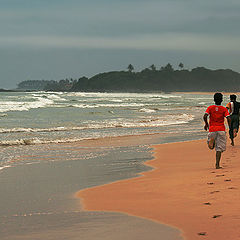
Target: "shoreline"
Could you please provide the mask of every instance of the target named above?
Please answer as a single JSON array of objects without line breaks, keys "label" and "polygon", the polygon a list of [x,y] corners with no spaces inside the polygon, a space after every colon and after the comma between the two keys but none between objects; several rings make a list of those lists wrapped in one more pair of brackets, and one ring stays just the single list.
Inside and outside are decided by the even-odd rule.
[{"label": "shoreline", "polygon": [[215,162],[215,152],[208,149],[205,140],[195,140],[186,142],[162,144],[153,146],[154,150],[154,159],[143,163],[153,169],[147,172],[143,172],[140,176],[130,179],[122,180],[108,184],[82,190],[76,193],[76,197],[80,198],[83,208],[88,211],[102,211],[119,212],[148,219],[177,228],[182,232],[182,236],[186,239],[217,239],[221,240],[230,239],[237,239],[239,236],[236,229],[239,229],[238,221],[240,218],[238,202],[240,193],[236,186],[240,184],[240,171],[237,167],[236,157],[238,152],[240,152],[239,141],[236,142],[237,146],[231,147],[228,142],[227,150],[223,155],[221,163],[225,168],[217,170],[214,168]]},{"label": "shoreline", "polygon": [[[81,210],[78,199],[73,198],[73,194],[78,190],[117,181],[121,179],[129,179],[136,176],[149,169],[141,163],[152,158],[149,149],[149,142],[156,144],[161,136],[157,135],[147,135],[135,137],[108,138],[73,144],[42,146],[23,146],[21,154],[18,150],[19,158],[14,160],[21,161],[7,170],[1,172],[0,176],[1,184],[1,205],[5,207],[1,209],[0,223],[8,222],[0,232],[1,239],[34,239],[32,238],[59,239],[80,238],[84,240],[93,239],[101,239],[118,240],[130,237],[133,240],[141,239],[141,238],[153,240],[158,236],[166,236],[166,239],[177,240],[178,230],[165,226],[155,222],[140,218],[129,216],[126,214],[94,212],[85,212]],[[29,163],[28,160],[36,157],[40,161]],[[6,155],[10,149],[6,148]]]}]

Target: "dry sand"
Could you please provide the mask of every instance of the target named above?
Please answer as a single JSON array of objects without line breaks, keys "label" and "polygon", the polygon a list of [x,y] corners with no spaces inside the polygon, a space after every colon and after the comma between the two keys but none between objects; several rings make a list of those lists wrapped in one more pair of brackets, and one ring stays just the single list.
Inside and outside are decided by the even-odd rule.
[{"label": "dry sand", "polygon": [[146,163],[154,168],[152,171],[146,172],[137,178],[124,180],[80,191],[76,194],[80,198],[85,210],[121,212],[149,219],[173,226],[181,230],[184,238],[190,240],[198,239],[221,240],[236,240],[240,239],[240,206],[239,202],[240,198],[240,141],[236,142],[236,146],[232,147],[228,141],[227,151],[223,154],[221,163],[224,168],[219,170],[214,169],[215,163],[215,152],[208,149],[205,140],[199,140],[189,142],[165,144],[154,146],[154,159]]}]

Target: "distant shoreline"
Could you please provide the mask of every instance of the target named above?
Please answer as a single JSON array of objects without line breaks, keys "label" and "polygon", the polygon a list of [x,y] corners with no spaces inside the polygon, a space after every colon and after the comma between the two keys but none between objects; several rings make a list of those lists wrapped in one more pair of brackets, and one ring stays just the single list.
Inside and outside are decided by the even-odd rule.
[{"label": "distant shoreline", "polygon": [[0,92],[40,92],[38,91],[45,92],[67,92],[71,93],[75,92],[92,93],[128,93],[147,94],[194,94],[209,95],[213,94],[216,92],[220,92],[226,95],[234,94],[239,95],[240,95],[240,92],[220,91],[180,91],[172,91],[168,92],[160,91],[123,91],[125,92],[121,91],[58,91],[40,90],[30,90],[12,89],[0,89]]},{"label": "distant shoreline", "polygon": [[197,91],[201,92],[218,91],[240,91],[240,73],[234,71],[230,69],[219,69],[213,70],[203,67],[196,67],[190,70],[185,69],[177,70],[172,68],[171,64],[167,64],[165,67],[161,67],[158,71],[155,67],[144,69],[138,72],[133,71],[133,69],[126,71],[113,71],[100,73],[90,78],[84,76],[76,79],[69,78],[58,80],[26,80],[21,82],[17,85],[17,89],[28,90],[61,91],[66,92],[70,91],[83,92],[175,92],[192,92]]},{"label": "distant shoreline", "polygon": [[[0,89],[0,92],[15,92],[15,90],[4,89]],[[16,90],[16,92],[17,92],[17,91]]]}]

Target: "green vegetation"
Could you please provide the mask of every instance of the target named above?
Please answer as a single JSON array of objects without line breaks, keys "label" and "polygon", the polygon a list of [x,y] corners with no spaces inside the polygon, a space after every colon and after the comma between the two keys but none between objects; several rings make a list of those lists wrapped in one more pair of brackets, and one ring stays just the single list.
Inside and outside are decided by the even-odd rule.
[{"label": "green vegetation", "polygon": [[240,74],[229,69],[212,70],[202,67],[197,67],[191,70],[184,69],[184,64],[182,63],[178,64],[179,70],[175,70],[169,62],[167,65],[157,70],[156,66],[153,64],[148,68],[146,68],[139,72],[134,72],[134,68],[132,64],[129,64],[126,71],[114,71],[98,74],[92,77],[93,78],[82,77],[77,80],[68,79],[57,81],[48,81],[44,80],[36,81],[30,80],[22,82],[18,85],[18,89],[31,90],[64,91],[109,92],[162,92],[185,91],[240,91]]}]

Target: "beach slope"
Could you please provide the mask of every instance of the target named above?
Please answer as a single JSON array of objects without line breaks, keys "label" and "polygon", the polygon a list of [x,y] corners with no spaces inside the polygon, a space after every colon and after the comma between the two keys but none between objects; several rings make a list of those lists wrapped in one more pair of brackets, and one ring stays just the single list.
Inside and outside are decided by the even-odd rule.
[{"label": "beach slope", "polygon": [[121,212],[149,219],[173,226],[181,230],[184,238],[189,240],[200,239],[215,239],[222,240],[231,239],[233,240],[240,239],[240,206],[239,202],[240,196],[240,164],[239,160],[240,150],[240,145],[238,141],[234,148],[228,144],[227,151],[223,153],[222,162],[223,169],[215,170],[215,152],[208,149],[205,140],[194,141],[178,143],[172,143],[153,146],[154,152],[154,159],[144,163],[154,168],[152,170],[144,173],[138,177],[79,191],[76,196],[81,198],[81,202],[85,210]]}]

